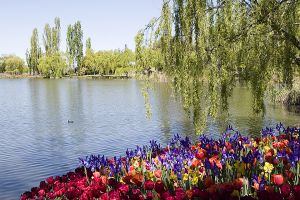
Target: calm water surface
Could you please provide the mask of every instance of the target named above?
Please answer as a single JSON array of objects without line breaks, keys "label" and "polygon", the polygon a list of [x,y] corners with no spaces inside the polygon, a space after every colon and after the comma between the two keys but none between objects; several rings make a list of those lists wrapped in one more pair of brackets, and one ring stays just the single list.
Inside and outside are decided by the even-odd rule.
[{"label": "calm water surface", "polygon": [[[48,80],[18,79],[14,80],[0,79],[0,200],[18,199],[21,193],[39,184],[40,181],[50,176],[61,175],[78,166],[78,157],[93,154],[103,154],[108,156],[123,155],[127,148],[133,148],[137,145],[148,144],[149,140],[154,139],[165,145],[173,134],[192,135],[193,129],[191,122],[185,114],[166,83],[156,83],[151,95],[152,113],[152,119],[147,119],[145,115],[144,102],[141,92],[142,82],[131,80],[74,80],[70,79]],[[251,104],[251,95],[246,88],[240,87],[234,90],[233,96],[230,100],[229,114],[223,114],[215,121],[210,121],[207,131],[217,137],[219,132],[224,130],[229,122],[244,132],[258,132],[262,127],[275,124],[280,121],[288,125],[300,124],[300,114],[288,111],[282,107],[267,106],[267,114],[262,118],[252,115]],[[74,123],[68,123],[68,119],[74,121]]]}]

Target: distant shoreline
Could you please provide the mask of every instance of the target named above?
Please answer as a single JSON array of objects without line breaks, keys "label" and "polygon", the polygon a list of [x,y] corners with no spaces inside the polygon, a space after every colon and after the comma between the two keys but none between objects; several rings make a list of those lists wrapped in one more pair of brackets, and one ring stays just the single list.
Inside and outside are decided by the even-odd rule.
[{"label": "distant shoreline", "polygon": [[47,78],[41,75],[31,75],[26,73],[22,74],[17,74],[17,75],[6,73],[0,73],[0,79],[26,79],[24,78],[33,79],[73,79],[130,79],[145,80],[148,78],[151,80],[154,80],[160,82],[168,82],[168,79],[166,75],[162,73],[154,73],[148,77],[148,75],[136,74],[132,76],[127,76],[107,75],[83,75],[77,76],[79,75],[73,75],[69,76],[69,75],[61,77],[62,78],[56,78],[50,77],[52,78]]},{"label": "distant shoreline", "polygon": [[36,75],[24,74],[26,73],[22,74],[19,74],[15,75],[7,73],[0,73],[0,79],[14,79],[29,78],[42,78],[44,77],[40,75]]}]

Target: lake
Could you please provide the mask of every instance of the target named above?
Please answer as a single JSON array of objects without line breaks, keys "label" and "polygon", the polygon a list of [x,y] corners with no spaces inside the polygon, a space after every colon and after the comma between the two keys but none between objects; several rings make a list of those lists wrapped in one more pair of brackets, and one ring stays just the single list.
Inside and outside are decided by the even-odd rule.
[{"label": "lake", "polygon": [[[151,95],[152,117],[148,120],[145,114],[145,105],[141,90],[144,82],[135,80],[91,80],[61,79],[57,80],[49,79],[0,79],[0,174],[0,200],[18,199],[22,192],[30,189],[49,176],[61,175],[77,167],[79,157],[91,154],[103,154],[108,156],[123,155],[127,148],[133,148],[137,145],[146,145],[152,138],[165,145],[175,133],[192,136],[194,139],[192,122],[185,114],[179,102],[176,101],[171,89],[167,83],[155,83]],[[230,123],[244,133],[257,133],[264,126],[274,125],[280,121],[287,125],[300,124],[300,114],[289,111],[281,106],[267,106],[267,111],[264,117],[258,117],[252,114],[251,101],[251,95],[248,89],[243,87],[239,87],[234,90],[233,95],[230,99],[229,114],[224,114],[215,121],[209,120],[206,132],[211,133],[213,137],[218,137],[219,133]],[[74,123],[68,123],[69,119]]]}]

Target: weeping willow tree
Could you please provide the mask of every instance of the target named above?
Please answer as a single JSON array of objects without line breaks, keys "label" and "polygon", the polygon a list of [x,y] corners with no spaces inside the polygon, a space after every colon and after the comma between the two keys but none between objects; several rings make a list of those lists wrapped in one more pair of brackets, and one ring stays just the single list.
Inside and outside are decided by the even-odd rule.
[{"label": "weeping willow tree", "polygon": [[300,20],[300,4],[298,0],[163,0],[161,16],[150,22],[145,29],[141,30],[136,37],[136,48],[137,64],[144,67],[153,65],[153,60],[151,56],[146,56],[145,51],[153,52],[158,47],[160,51],[162,69],[172,80],[175,91],[180,96],[185,109],[193,119],[197,133],[202,132],[206,125],[208,117],[216,117],[221,110],[228,108],[228,100],[238,80],[243,81],[251,87],[253,103],[253,112],[258,113],[264,113],[264,97],[267,91],[275,87],[292,87],[294,76],[299,73],[300,65],[300,60],[299,56],[300,44],[299,38],[300,34],[299,24]]}]

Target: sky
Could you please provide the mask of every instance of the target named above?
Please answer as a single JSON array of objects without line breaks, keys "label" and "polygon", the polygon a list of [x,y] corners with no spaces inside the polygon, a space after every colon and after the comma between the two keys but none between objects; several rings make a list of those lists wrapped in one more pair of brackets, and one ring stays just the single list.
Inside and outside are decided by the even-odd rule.
[{"label": "sky", "polygon": [[0,0],[0,55],[13,54],[25,58],[26,49],[30,47],[30,37],[34,28],[38,29],[41,47],[42,45],[42,35],[45,24],[48,23],[54,27],[54,18],[59,17],[61,21],[61,50],[65,51],[66,47],[66,32],[68,24],[74,24],[78,19],[81,23],[83,31],[83,39],[84,43],[87,38],[91,36],[92,44],[92,48],[97,51],[100,50],[123,49],[126,43],[130,49],[135,49],[134,38],[138,30],[145,27],[153,17],[159,17],[161,10],[162,0]]}]

